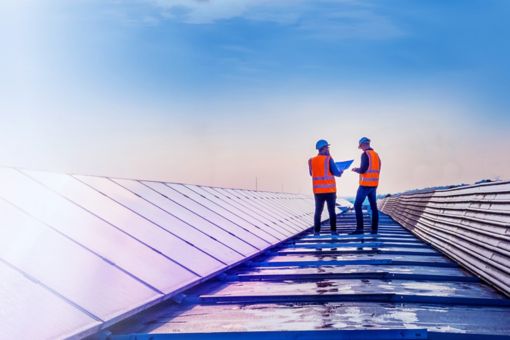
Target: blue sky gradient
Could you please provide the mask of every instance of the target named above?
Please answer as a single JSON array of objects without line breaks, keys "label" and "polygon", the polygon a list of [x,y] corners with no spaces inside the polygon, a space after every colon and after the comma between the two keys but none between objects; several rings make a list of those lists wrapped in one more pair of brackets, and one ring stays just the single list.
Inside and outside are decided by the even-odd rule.
[{"label": "blue sky gradient", "polygon": [[[431,185],[473,181],[483,177],[509,178],[510,162],[499,150],[510,145],[506,132],[510,126],[509,99],[510,77],[509,2],[504,0],[427,1],[421,0],[353,0],[319,1],[291,0],[201,1],[184,0],[120,1],[44,1],[8,2],[0,5],[0,38],[5,51],[0,56],[0,70],[5,76],[0,88],[5,97],[0,104],[2,125],[11,127],[0,142],[9,146],[0,153],[1,163],[52,170],[150,178],[250,188],[256,176],[264,189],[309,192],[309,180],[301,167],[313,153],[314,139],[327,138],[336,144],[337,158],[359,157],[355,140],[367,134],[384,150],[388,178],[382,189],[390,192]],[[353,175],[344,179],[346,195],[355,190],[356,180]],[[242,171],[230,170],[236,162],[258,164]],[[407,180],[402,181],[398,170],[413,165]]]}]

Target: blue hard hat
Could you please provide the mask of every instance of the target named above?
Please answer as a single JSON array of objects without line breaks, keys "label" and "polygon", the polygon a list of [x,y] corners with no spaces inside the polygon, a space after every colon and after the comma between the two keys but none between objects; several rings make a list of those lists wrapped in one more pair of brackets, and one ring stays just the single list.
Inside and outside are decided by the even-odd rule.
[{"label": "blue hard hat", "polygon": [[317,141],[316,145],[316,149],[319,150],[324,147],[330,145],[326,140],[320,139],[322,140]]},{"label": "blue hard hat", "polygon": [[370,139],[366,137],[362,137],[359,141],[359,145],[366,143],[370,143]]}]

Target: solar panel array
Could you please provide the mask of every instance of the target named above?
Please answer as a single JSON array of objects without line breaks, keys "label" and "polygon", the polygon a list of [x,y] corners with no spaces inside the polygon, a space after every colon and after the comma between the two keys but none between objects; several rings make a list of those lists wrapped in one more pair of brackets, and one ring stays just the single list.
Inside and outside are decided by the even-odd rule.
[{"label": "solar panel array", "polygon": [[0,214],[2,221],[0,232],[0,322],[4,338],[63,338],[71,336],[82,337],[96,332],[157,303],[242,261],[310,227],[313,202],[310,196],[159,182],[63,174],[5,168],[0,168]]}]

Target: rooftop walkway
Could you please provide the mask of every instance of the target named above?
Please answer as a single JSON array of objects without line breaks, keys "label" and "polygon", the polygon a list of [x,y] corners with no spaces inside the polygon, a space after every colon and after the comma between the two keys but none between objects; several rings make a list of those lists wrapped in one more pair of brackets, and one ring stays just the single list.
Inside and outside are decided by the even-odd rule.
[{"label": "rooftop walkway", "polygon": [[333,238],[325,225],[319,237],[313,237],[310,229],[253,259],[179,295],[172,301],[166,301],[112,328],[110,338],[114,340],[135,339],[355,339],[510,339],[510,300],[460,267],[385,215],[381,214],[379,235],[345,235],[354,229],[354,213],[348,212],[337,217],[341,235]]}]

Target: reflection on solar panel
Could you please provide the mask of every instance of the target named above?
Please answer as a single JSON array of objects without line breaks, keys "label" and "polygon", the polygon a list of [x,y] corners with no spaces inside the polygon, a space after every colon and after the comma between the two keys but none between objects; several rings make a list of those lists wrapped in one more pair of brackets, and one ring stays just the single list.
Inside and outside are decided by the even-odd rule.
[{"label": "reflection on solar panel", "polygon": [[95,333],[133,314],[171,297],[186,289],[215,275],[250,257],[254,256],[308,228],[312,206],[311,197],[290,194],[270,193],[271,199],[255,198],[260,194],[246,191],[169,183],[62,174],[4,168],[0,168],[0,289],[2,338],[15,339],[81,337]]}]

